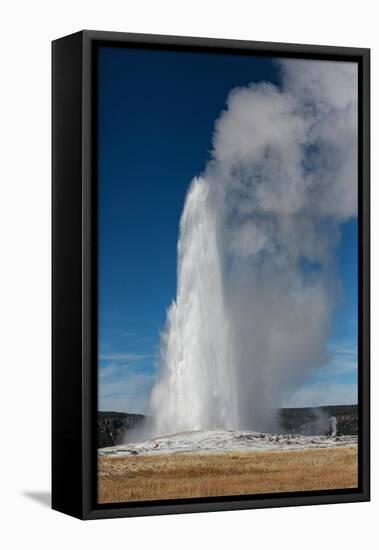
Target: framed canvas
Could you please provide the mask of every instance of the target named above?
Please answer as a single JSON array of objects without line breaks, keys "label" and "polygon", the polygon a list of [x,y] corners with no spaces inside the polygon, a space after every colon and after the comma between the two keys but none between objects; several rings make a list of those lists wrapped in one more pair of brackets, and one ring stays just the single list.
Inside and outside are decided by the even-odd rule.
[{"label": "framed canvas", "polygon": [[52,507],[82,519],[364,501],[369,500],[370,459],[369,326],[369,55],[368,49],[84,31],[53,41],[53,268]]}]

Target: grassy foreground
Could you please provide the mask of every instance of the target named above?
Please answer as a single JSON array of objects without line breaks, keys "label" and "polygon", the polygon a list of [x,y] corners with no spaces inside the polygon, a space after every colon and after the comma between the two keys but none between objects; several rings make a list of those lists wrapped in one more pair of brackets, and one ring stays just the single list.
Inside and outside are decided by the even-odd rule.
[{"label": "grassy foreground", "polygon": [[112,503],[134,501],[268,493],[345,488],[357,487],[357,450],[353,448],[336,448],[299,451],[251,452],[232,452],[216,454],[179,454],[151,456],[125,457],[98,457],[98,503]]}]

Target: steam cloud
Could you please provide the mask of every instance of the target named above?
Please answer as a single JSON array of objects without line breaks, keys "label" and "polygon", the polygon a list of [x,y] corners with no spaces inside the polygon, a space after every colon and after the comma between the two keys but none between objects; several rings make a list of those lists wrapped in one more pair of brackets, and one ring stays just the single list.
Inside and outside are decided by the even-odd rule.
[{"label": "steam cloud", "polygon": [[312,370],[325,363],[331,313],[338,290],[338,281],[333,263],[333,252],[338,242],[341,223],[356,215],[357,203],[357,70],[355,64],[296,60],[280,61],[281,87],[264,82],[232,90],[227,100],[227,107],[215,123],[212,157],[203,174],[191,182],[181,218],[178,248],[177,294],[167,313],[167,323],[161,338],[162,374],[151,394],[149,412],[154,419],[156,434],[215,428],[269,431],[274,428],[275,413],[285,395],[302,383]]}]

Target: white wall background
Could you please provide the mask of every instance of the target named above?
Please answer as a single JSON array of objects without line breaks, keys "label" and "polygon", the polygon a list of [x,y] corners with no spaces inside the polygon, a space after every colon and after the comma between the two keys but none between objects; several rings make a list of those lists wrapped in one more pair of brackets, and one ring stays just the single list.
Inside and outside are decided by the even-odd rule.
[{"label": "white wall background", "polygon": [[[373,441],[373,502],[358,504],[114,520],[84,523],[52,511],[39,500],[46,500],[50,482],[50,109],[50,40],[84,28],[151,33],[368,47],[372,48],[373,145],[372,200],[373,282],[378,276],[378,260],[375,252],[378,233],[378,204],[377,177],[378,121],[375,100],[378,94],[378,38],[375,3],[370,0],[351,1],[255,0],[214,1],[208,0],[108,0],[14,1],[1,4],[1,32],[0,137],[1,141],[0,182],[0,314],[1,369],[0,374],[0,509],[0,536],[4,548],[98,548],[117,547],[166,549],[251,547],[318,550],[339,547],[346,549],[375,546],[379,507],[377,499],[378,455],[375,451],[376,436]],[[373,283],[373,373],[375,394],[375,332],[379,315],[378,288]],[[373,433],[377,425],[378,399],[373,404]]]}]

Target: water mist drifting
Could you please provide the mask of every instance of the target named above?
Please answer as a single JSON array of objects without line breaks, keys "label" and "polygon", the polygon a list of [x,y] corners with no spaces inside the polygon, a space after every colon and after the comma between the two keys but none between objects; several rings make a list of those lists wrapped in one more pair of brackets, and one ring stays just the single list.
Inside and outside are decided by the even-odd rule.
[{"label": "water mist drifting", "polygon": [[275,411],[292,389],[301,384],[313,369],[325,363],[331,313],[338,286],[333,264],[333,251],[338,242],[340,224],[356,214],[357,194],[357,73],[355,65],[344,63],[290,60],[281,62],[282,84],[280,88],[268,83],[260,83],[232,90],[227,101],[227,108],[215,123],[212,158],[202,175],[191,182],[181,218],[178,248],[177,294],[167,313],[167,323],[161,337],[161,375],[151,394],[149,412],[154,421],[154,434],[161,434],[203,429],[246,429],[266,431],[274,428]]}]

